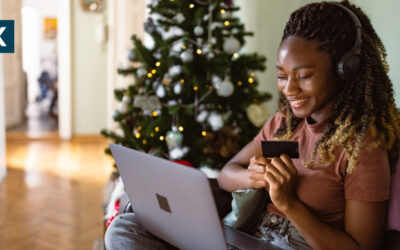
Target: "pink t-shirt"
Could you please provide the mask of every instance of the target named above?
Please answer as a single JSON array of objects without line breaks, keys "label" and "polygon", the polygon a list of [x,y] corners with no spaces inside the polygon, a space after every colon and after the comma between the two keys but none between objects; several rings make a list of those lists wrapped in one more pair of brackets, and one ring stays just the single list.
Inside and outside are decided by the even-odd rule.
[{"label": "pink t-shirt", "polygon": [[[296,128],[294,132],[291,140],[299,142],[299,149],[300,159],[292,159],[298,173],[296,192],[297,196],[311,211],[316,216],[322,221],[342,230],[344,225],[345,200],[355,200],[373,202],[385,201],[389,199],[390,184],[390,173],[388,156],[386,150],[379,147],[371,151],[362,148],[358,157],[357,166],[351,174],[346,173],[347,159],[345,153],[341,148],[337,148],[335,152],[336,159],[333,163],[322,165],[318,153],[313,167],[307,168],[302,164],[302,160],[309,161],[314,150],[316,141],[321,138],[322,132],[327,123],[327,120],[316,124],[309,125],[305,118]],[[283,124],[284,120],[281,113],[277,113],[266,123],[259,133],[253,140],[261,146],[261,140],[273,140],[273,133]],[[270,203],[268,206],[268,212],[278,214],[285,217],[274,204]]]}]

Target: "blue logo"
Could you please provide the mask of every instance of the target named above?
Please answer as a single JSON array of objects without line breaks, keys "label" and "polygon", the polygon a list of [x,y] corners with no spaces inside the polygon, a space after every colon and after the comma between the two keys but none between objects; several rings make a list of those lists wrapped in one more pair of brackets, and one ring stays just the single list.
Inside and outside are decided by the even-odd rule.
[{"label": "blue logo", "polygon": [[0,53],[14,53],[14,20],[0,20]]}]

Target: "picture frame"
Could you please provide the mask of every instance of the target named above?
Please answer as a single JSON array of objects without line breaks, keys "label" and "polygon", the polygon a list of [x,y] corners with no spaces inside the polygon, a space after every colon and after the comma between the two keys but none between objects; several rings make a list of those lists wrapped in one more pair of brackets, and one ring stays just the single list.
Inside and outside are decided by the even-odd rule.
[{"label": "picture frame", "polygon": [[80,3],[83,10],[89,12],[95,12],[99,13],[103,11],[105,7],[105,0],[80,0]]}]

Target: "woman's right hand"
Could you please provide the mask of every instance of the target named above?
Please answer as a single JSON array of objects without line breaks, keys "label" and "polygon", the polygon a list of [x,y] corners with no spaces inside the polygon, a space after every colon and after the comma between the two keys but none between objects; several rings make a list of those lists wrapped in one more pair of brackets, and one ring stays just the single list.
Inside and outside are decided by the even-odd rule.
[{"label": "woman's right hand", "polygon": [[249,188],[266,188],[268,187],[268,183],[266,182],[264,177],[266,164],[268,163],[268,161],[265,157],[261,156],[254,156],[250,158],[250,162],[248,167],[247,170],[250,182],[250,184]]}]

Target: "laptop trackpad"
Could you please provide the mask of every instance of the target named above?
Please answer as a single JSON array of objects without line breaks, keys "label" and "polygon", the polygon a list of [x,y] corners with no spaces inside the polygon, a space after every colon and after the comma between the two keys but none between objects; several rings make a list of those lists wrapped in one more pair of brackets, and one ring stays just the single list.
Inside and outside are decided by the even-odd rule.
[{"label": "laptop trackpad", "polygon": [[235,229],[231,227],[225,226],[224,227],[224,231],[226,242],[231,245],[232,245],[237,248],[242,249],[249,249],[254,250],[261,249],[265,250],[266,249],[277,249],[275,250],[282,249],[276,246],[275,246],[268,242],[255,238],[255,237]]}]

